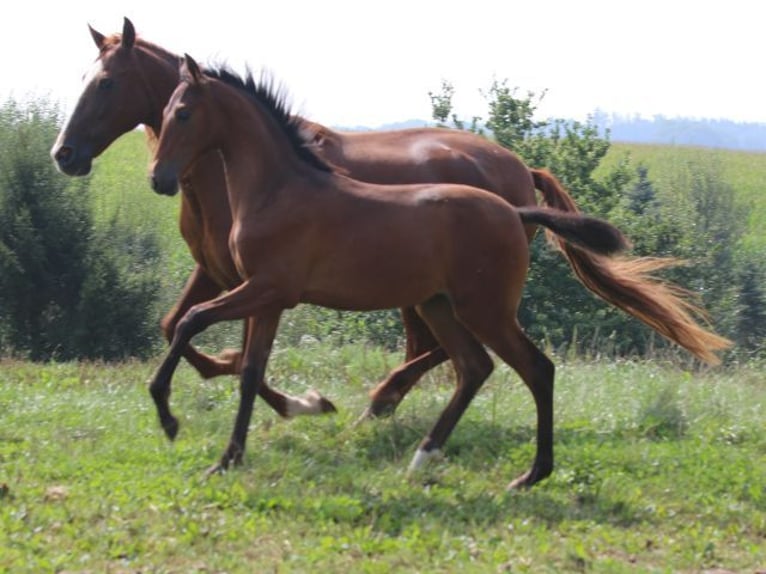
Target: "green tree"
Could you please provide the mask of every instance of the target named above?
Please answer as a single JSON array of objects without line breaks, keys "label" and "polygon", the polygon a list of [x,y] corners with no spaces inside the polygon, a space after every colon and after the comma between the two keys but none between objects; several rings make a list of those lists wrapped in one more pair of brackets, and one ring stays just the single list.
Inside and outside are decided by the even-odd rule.
[{"label": "green tree", "polygon": [[[156,261],[158,255],[152,236],[138,237],[115,224],[100,231],[94,230],[88,202],[88,180],[71,180],[57,173],[47,153],[60,125],[60,115],[57,108],[44,101],[20,104],[11,99],[0,107],[0,318],[2,351],[26,354],[36,360],[82,357],[111,359],[146,353],[151,347],[154,328],[147,319],[157,292],[149,275],[142,269]],[[144,253],[136,253],[133,246],[144,244]]]},{"label": "green tree", "polygon": [[762,259],[753,258],[748,258],[745,264],[740,266],[739,275],[738,309],[736,331],[736,341],[743,351],[758,354],[766,353],[766,287],[766,266]]},{"label": "green tree", "polygon": [[658,228],[664,230],[656,247],[659,252],[672,254],[685,260],[687,264],[670,271],[669,277],[695,291],[710,314],[717,329],[737,340],[738,295],[740,290],[737,246],[746,231],[746,213],[744,207],[736,203],[734,191],[722,179],[722,167],[718,162],[707,157],[677,163],[670,179],[666,182],[667,188],[660,196],[661,208],[661,224]]},{"label": "green tree", "polygon": [[[432,107],[432,117],[436,122],[438,127],[451,127],[462,130],[467,130],[476,133],[484,133],[479,124],[481,118],[475,115],[471,121],[469,127],[466,127],[465,122],[459,119],[457,115],[453,112],[453,107],[452,98],[455,91],[453,85],[449,82],[443,79],[439,93],[431,92],[428,93]],[[451,120],[451,125],[447,122]]]}]

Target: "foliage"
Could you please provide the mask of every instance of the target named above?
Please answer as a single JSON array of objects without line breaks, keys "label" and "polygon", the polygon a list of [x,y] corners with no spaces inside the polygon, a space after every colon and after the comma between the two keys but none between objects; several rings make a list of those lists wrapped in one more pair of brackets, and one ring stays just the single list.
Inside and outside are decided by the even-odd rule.
[{"label": "foliage", "polygon": [[94,229],[87,198],[88,180],[69,180],[56,172],[48,153],[60,125],[58,110],[42,100],[22,106],[11,100],[0,108],[0,327],[0,343],[4,351],[28,355],[32,359],[86,357],[111,359],[144,354],[151,349],[151,333],[155,330],[147,321],[156,292],[148,278],[158,254],[151,235],[136,235],[116,222],[100,229]]},{"label": "foliage", "polygon": [[[720,161],[711,161],[709,155],[678,164],[661,179],[654,180],[645,165],[624,155],[603,165],[610,148],[609,131],[603,131],[592,119],[584,123],[556,119],[536,122],[533,116],[542,97],[530,92],[521,97],[504,82],[494,82],[487,93],[489,116],[485,125],[496,142],[518,153],[532,167],[547,167],[568,189],[584,212],[612,220],[625,230],[634,243],[634,256],[670,256],[687,262],[663,276],[694,292],[708,312],[717,331],[738,341],[740,355],[763,352],[763,327],[759,327],[766,297],[766,279],[760,259],[742,246],[748,230],[746,208],[722,177],[724,169]],[[648,328],[590,295],[574,278],[566,263],[538,237],[532,245],[532,261],[520,319],[532,336],[556,348],[572,345],[578,353],[588,348],[623,354],[645,354],[665,344],[656,340]],[[450,114],[453,88],[445,81],[441,96],[431,94],[435,120],[443,122]],[[462,125],[453,118],[453,125],[459,129]]]},{"label": "foliage", "polygon": [[367,402],[366,389],[400,358],[371,348],[318,345],[276,350],[268,371],[286,391],[299,394],[312,384],[335,401],[341,412],[331,416],[282,421],[258,400],[243,467],[205,480],[203,470],[218,458],[225,444],[238,399],[237,384],[226,377],[203,383],[187,366],[179,371],[171,401],[183,424],[174,445],[166,443],[144,384],[157,364],[134,362],[104,366],[90,363],[38,364],[5,361],[0,366],[0,569],[6,572],[572,572],[756,572],[766,564],[766,493],[764,489],[766,433],[762,418],[766,391],[763,364],[696,374],[655,363],[571,363],[558,360],[554,475],[527,492],[505,493],[505,484],[532,463],[535,415],[529,392],[508,369],[499,368],[477,395],[447,444],[445,460],[433,463],[418,479],[406,480],[404,470],[423,435],[428,431],[454,388],[449,370],[439,371],[410,393],[394,418],[352,424]]}]

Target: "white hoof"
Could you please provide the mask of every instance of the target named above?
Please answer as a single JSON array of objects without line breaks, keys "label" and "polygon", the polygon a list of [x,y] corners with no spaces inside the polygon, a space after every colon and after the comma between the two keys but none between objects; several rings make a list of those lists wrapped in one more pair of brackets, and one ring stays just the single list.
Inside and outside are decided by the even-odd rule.
[{"label": "white hoof", "polygon": [[414,474],[431,460],[435,458],[442,458],[442,452],[438,449],[427,451],[419,448],[416,452],[407,470],[407,475],[410,476]]}]

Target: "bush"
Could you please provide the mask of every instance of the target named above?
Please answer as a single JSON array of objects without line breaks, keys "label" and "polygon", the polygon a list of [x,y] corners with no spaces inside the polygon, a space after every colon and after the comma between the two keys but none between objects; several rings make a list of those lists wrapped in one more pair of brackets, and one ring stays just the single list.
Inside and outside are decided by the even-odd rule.
[{"label": "bush", "polygon": [[71,180],[57,173],[48,154],[60,125],[60,115],[57,108],[44,101],[22,104],[9,100],[0,109],[0,351],[25,355],[36,360],[83,358],[115,359],[146,354],[154,344],[147,328],[149,314],[153,309],[156,293],[146,271],[155,265],[159,256],[154,238],[149,235],[137,236],[114,222],[102,231],[94,230],[87,193],[88,179]]}]

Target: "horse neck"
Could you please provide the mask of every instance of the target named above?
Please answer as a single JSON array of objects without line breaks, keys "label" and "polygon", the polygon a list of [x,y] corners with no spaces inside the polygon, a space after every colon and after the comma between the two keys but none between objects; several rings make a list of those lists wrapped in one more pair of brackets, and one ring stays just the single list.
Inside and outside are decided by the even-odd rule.
[{"label": "horse neck", "polygon": [[258,103],[254,103],[246,96],[229,87],[219,84],[218,110],[220,114],[221,136],[215,147],[219,149],[223,158],[230,203],[233,215],[268,201],[271,195],[291,178],[312,168],[305,165],[297,155],[289,140],[275,119]]},{"label": "horse neck", "polygon": [[150,132],[150,139],[156,139],[160,134],[163,110],[179,81],[179,74],[178,67],[179,57],[153,44],[141,41],[136,45],[137,69],[148,95],[151,109],[149,115],[144,123]]}]

